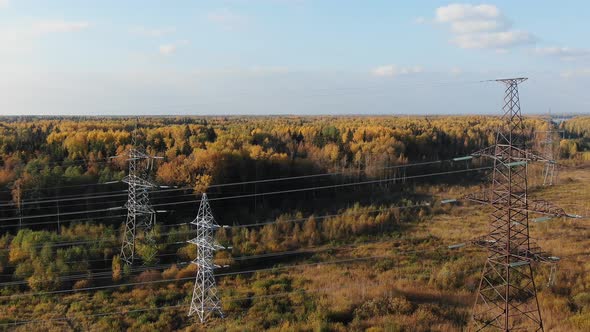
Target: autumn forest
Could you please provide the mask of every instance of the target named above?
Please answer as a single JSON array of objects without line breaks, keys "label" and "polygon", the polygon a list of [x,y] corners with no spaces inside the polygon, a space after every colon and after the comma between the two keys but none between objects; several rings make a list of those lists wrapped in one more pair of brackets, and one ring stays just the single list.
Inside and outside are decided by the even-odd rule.
[{"label": "autumn forest", "polygon": [[[449,246],[486,233],[490,210],[469,203],[445,204],[444,200],[456,198],[489,184],[490,161],[482,158],[460,159],[494,143],[500,118],[489,116],[233,116],[213,117],[0,117],[0,330],[33,331],[202,331],[458,331],[467,327],[486,252],[475,247],[451,250]],[[562,260],[555,271],[539,265],[535,277],[547,331],[590,331],[590,276],[588,219],[556,219],[531,225],[531,236]],[[590,117],[576,117],[557,123],[544,116],[525,117],[526,136],[532,150],[542,150],[543,131],[556,130],[553,150],[561,166],[554,186],[543,186],[542,165],[529,166],[530,196],[549,198],[572,213],[588,215],[590,168]],[[218,251],[215,257],[218,292],[225,318],[215,317],[205,326],[187,315],[194,285],[196,246],[186,242],[195,236],[193,224],[202,193],[207,193],[215,219],[222,227],[215,233],[218,243],[231,249]],[[150,204],[158,211],[151,237],[139,230],[135,265],[123,264],[120,253],[126,215],[128,162],[125,155],[134,145],[155,158],[146,165],[147,176],[160,187],[150,190]]]}]

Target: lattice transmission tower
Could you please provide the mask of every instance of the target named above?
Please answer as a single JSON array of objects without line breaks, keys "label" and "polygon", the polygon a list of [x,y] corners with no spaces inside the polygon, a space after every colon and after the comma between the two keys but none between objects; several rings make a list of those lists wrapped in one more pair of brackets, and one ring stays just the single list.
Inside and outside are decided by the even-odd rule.
[{"label": "lattice transmission tower", "polygon": [[511,331],[544,331],[531,262],[554,262],[560,258],[546,255],[529,237],[529,212],[538,213],[548,216],[569,216],[561,209],[541,200],[533,201],[528,199],[527,166],[531,161],[550,161],[545,158],[528,151],[526,134],[519,101],[518,84],[526,80],[526,78],[496,80],[506,85],[502,121],[502,125],[498,128],[495,144],[471,155],[492,158],[494,164],[490,189],[478,194],[467,195],[465,199],[490,205],[493,210],[491,214],[490,231],[487,235],[471,242],[488,250],[488,257],[484,267],[473,312],[473,329],[477,331],[488,330]]},{"label": "lattice transmission tower", "polygon": [[[154,210],[149,201],[149,190],[159,187],[149,180],[149,172],[153,165],[153,160],[162,158],[149,155],[145,152],[143,145],[139,144],[137,139],[138,133],[137,123],[132,136],[132,148],[122,156],[127,156],[129,174],[121,181],[128,185],[128,200],[124,207],[127,211],[127,214],[121,249],[121,258],[124,263],[128,265],[132,265],[135,258],[136,237],[138,229],[144,229],[146,245],[155,245],[152,234],[152,230],[156,222],[156,212],[162,212]],[[144,259],[149,260],[154,257],[144,257]]]},{"label": "lattice transmission tower", "polygon": [[201,323],[205,323],[212,315],[217,314],[223,318],[223,314],[220,301],[217,292],[217,288],[213,269],[222,267],[213,263],[215,251],[222,249],[231,249],[231,247],[223,247],[216,242],[214,235],[216,231],[220,227],[213,216],[209,202],[206,193],[203,193],[200,204],[197,216],[191,223],[196,226],[197,236],[187,242],[197,245],[197,258],[191,262],[197,266],[197,273],[190,306],[188,316],[197,314]]},{"label": "lattice transmission tower", "polygon": [[554,140],[556,134],[563,133],[563,131],[559,130],[549,130],[538,132],[546,134],[545,139],[541,143],[542,148],[544,156],[550,161],[545,163],[543,171],[543,186],[550,186],[554,184],[558,174],[558,167],[556,159]]}]

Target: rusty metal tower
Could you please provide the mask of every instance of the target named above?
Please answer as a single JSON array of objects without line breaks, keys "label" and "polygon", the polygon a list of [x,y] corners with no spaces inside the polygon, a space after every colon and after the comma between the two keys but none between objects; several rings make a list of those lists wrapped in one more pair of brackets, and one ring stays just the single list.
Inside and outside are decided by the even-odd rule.
[{"label": "rusty metal tower", "polygon": [[[532,263],[548,263],[551,267],[550,284],[552,283],[555,265],[559,258],[542,251],[529,236],[529,220],[536,223],[546,221],[556,217],[581,218],[582,216],[567,213],[562,209],[544,200],[534,200],[528,198],[527,168],[529,163],[536,161],[554,163],[551,159],[530,151],[527,144],[528,136],[521,113],[518,90],[518,84],[526,80],[525,78],[495,80],[506,86],[501,124],[497,130],[495,144],[465,157],[454,158],[455,161],[469,160],[475,157],[487,157],[493,160],[493,169],[490,187],[480,192],[466,195],[460,198],[466,200],[490,206],[492,209],[489,233],[481,237],[462,243],[449,246],[451,250],[469,245],[476,245],[487,249],[488,257],[484,266],[473,311],[473,319],[470,330],[481,331],[544,331],[537,295]],[[445,199],[440,204],[455,203],[458,199]],[[536,218],[529,219],[530,214],[541,215]]]},{"label": "rusty metal tower", "polygon": [[471,195],[467,199],[491,205],[494,210],[491,214],[490,231],[487,235],[472,242],[488,249],[488,257],[484,267],[473,311],[473,329],[477,331],[487,330],[508,331],[522,330],[527,331],[544,331],[531,262],[540,261],[552,261],[558,259],[546,255],[529,239],[529,212],[536,212],[537,208],[553,216],[552,206],[536,202],[540,207],[535,206],[527,198],[527,164],[540,158],[528,152],[526,144],[526,134],[519,101],[518,85],[527,78],[514,78],[497,80],[505,85],[505,92],[502,121],[502,125],[498,128],[495,144],[472,155],[492,158],[494,163],[490,190],[483,195]]}]

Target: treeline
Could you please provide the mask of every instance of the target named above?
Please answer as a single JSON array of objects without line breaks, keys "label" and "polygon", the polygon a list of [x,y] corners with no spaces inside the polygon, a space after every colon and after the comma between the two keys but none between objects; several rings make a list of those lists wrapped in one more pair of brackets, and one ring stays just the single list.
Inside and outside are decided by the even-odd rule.
[{"label": "treeline", "polygon": [[[414,161],[444,159],[466,154],[492,143],[499,118],[478,116],[439,117],[284,117],[186,118],[143,118],[139,124],[137,135],[138,142],[151,154],[164,157],[163,161],[154,165],[157,181],[167,185],[186,185],[202,190],[212,183],[221,183],[249,179],[264,175],[288,175],[314,171],[361,170],[370,176],[381,176],[385,167]],[[136,120],[123,118],[25,118],[21,119],[5,118],[0,123],[0,185],[12,188],[12,198],[25,198],[37,195],[45,189],[66,184],[105,182],[122,179],[126,170],[125,158],[109,158],[122,154],[131,147]],[[526,123],[528,132],[547,129],[547,123],[541,118],[530,118]]]},{"label": "treeline", "polygon": [[561,123],[560,129],[564,132],[560,133],[562,137],[560,141],[560,156],[563,158],[568,158],[586,160],[590,160],[590,155],[586,152],[590,151],[590,117],[586,116],[578,116]]}]

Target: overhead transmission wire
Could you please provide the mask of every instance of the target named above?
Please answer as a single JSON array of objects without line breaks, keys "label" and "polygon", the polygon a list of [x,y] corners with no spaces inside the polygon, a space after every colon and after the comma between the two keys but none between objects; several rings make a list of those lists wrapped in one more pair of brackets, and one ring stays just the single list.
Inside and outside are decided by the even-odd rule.
[{"label": "overhead transmission wire", "polygon": [[[207,187],[209,188],[215,188],[242,185],[295,180],[309,178],[322,177],[336,175],[364,173],[367,171],[365,170],[345,170],[347,171],[333,172],[328,172],[315,174],[284,177],[236,182],[230,183],[213,184]],[[25,200],[20,203],[23,205],[45,203],[49,203],[59,201],[65,201],[114,197],[127,195],[127,190],[125,189],[117,193],[111,193],[107,197],[108,192],[94,193],[76,195],[70,195],[62,197],[58,196],[42,200],[29,201]],[[453,162],[453,159],[448,159],[444,160],[438,160],[397,165],[375,168],[375,170],[393,169],[420,166],[449,162]],[[174,188],[157,190],[150,191],[151,194],[165,193],[168,192],[190,190],[194,190],[194,187],[182,187],[178,188]],[[14,206],[15,202],[5,202],[4,204],[0,204],[0,207],[5,206]]]},{"label": "overhead transmission wire", "polygon": [[74,219],[69,219],[56,221],[38,222],[34,223],[18,224],[0,224],[0,229],[3,228],[22,227],[40,225],[46,225],[70,223],[74,222],[93,221],[104,219],[119,218],[125,217],[127,215],[122,213],[122,215],[104,216]]},{"label": "overhead transmission wire", "polygon": [[[59,200],[55,202],[57,205],[51,205],[35,208],[35,210],[56,210],[58,207],[63,210],[68,208],[84,206],[84,207],[106,205],[113,205],[115,206],[107,208],[113,210],[118,209],[127,202],[127,198],[121,198],[116,200],[87,202],[84,203],[70,204],[65,205],[59,204]],[[192,193],[178,193],[170,195],[159,197],[150,197],[151,202],[155,201],[162,200],[176,199],[182,197],[196,196],[199,194],[194,192]],[[238,194],[249,193],[252,191],[233,191],[229,192],[224,192],[224,194]],[[21,211],[17,208],[12,208],[10,209],[3,209],[3,211]]]},{"label": "overhead transmission wire", "polygon": [[[294,250],[287,250],[250,255],[245,255],[220,258],[235,261],[244,261],[262,258],[277,257],[292,255],[315,253],[328,251],[353,249],[359,245],[371,245],[385,242],[381,240],[377,240],[361,243],[331,246],[323,246],[310,248],[306,248]],[[101,279],[108,279],[112,278],[112,270],[108,268],[91,271],[90,273],[88,269],[69,271],[70,272],[81,272],[80,274],[66,275],[60,275],[56,278],[50,280],[65,281],[72,281],[88,279],[96,280]],[[151,270],[167,269],[176,266],[188,265],[192,260],[149,266],[132,267],[130,272],[141,272]],[[29,282],[25,280],[16,280],[18,281],[1,282],[0,286],[25,285]],[[126,277],[137,277],[137,275],[129,275]],[[104,271],[102,272],[95,272],[97,271]]]},{"label": "overhead transmission wire", "polygon": [[[385,182],[390,182],[393,180],[388,178],[389,179],[383,179],[360,181],[331,185],[308,187],[294,189],[257,193],[211,198],[208,200],[212,201],[234,199],[254,197],[275,195],[287,193],[301,192],[328,189],[346,187],[369,184],[373,184]],[[54,213],[39,215],[17,217],[1,218],[0,222],[12,220],[30,219],[69,215],[93,213],[113,211],[125,209],[122,207],[113,208],[66,212],[58,214]],[[422,178],[432,176],[439,176],[491,169],[493,167],[488,166],[486,167],[472,168],[459,170],[438,172],[432,173],[405,176],[406,181],[408,179]],[[153,207],[162,206],[172,206],[200,202],[200,200],[188,200],[190,201],[172,202],[168,203],[152,204]],[[29,223],[25,225],[30,225],[33,223]]]},{"label": "overhead transmission wire", "polygon": [[[36,210],[54,210],[58,208],[62,209],[66,209],[74,207],[84,206],[107,205],[116,205],[108,209],[116,209],[123,205],[128,200],[125,198],[121,198],[117,200],[87,202],[74,204],[70,204],[64,205],[58,203],[64,200],[59,200],[55,201],[56,205],[50,205],[36,208]],[[199,195],[194,192],[185,194],[181,193],[177,193],[170,195],[158,197],[154,197],[153,194],[159,194],[162,192],[155,192],[150,196],[150,201],[160,200],[171,199],[182,197],[194,196]],[[229,192],[224,192],[224,194],[236,194],[249,193],[252,191],[233,191]],[[10,209],[3,209],[3,211],[22,211],[18,208],[12,208]],[[81,198],[80,199],[76,199],[73,201],[80,201],[85,198]],[[121,195],[114,194],[110,197]]]},{"label": "overhead transmission wire", "polygon": [[[369,213],[383,212],[401,209],[406,209],[431,206],[430,202],[421,204],[405,205],[397,206],[393,206],[385,208],[375,209],[364,211],[353,212],[347,211],[341,213],[324,215],[317,216],[313,216],[315,220],[322,220],[342,216],[351,216]],[[277,219],[269,221],[250,224],[229,226],[224,227],[229,229],[236,228],[254,227],[275,224],[280,224],[292,222],[296,223],[308,220],[311,216],[307,217],[288,219]],[[161,234],[159,235],[174,235],[189,234],[197,230],[190,230],[186,232],[173,232]],[[99,239],[74,242],[67,243],[73,245],[98,242]],[[38,249],[46,247],[52,247],[52,243],[43,245],[28,247],[29,250],[34,248]],[[89,262],[89,260],[83,260],[79,261],[70,261],[66,263],[82,263]],[[163,244],[180,244],[186,242],[171,242]],[[104,242],[115,241],[111,238],[105,238]],[[108,259],[102,259],[100,260],[92,260],[95,261],[108,261]],[[11,250],[9,248],[0,250]],[[33,251],[28,250],[29,252]]]},{"label": "overhead transmission wire", "polygon": [[[347,183],[341,184],[310,187],[286,190],[239,195],[224,197],[209,198],[208,200],[213,201],[233,199],[265,196],[288,193],[301,192],[337,188],[346,187],[358,185],[373,184],[384,182],[391,182],[393,179],[381,179],[377,180],[371,180]],[[439,172],[426,174],[405,176],[406,181],[408,179],[422,178],[432,176],[438,176],[485,170],[492,169],[492,167],[489,166],[483,167],[460,170]],[[200,202],[200,200],[187,201],[170,203],[155,204],[152,206],[161,206],[176,205]]]},{"label": "overhead transmission wire", "polygon": [[[359,173],[362,171],[344,171],[342,172],[336,172],[307,175],[281,178],[267,179],[220,184],[208,186],[211,188],[241,185],[259,183],[281,181],[315,177],[351,173]],[[25,201],[20,204],[30,204],[49,203],[53,202],[57,203],[65,201],[74,201],[86,199],[108,198],[127,195],[127,190],[121,190],[125,193],[115,194],[110,194],[98,193],[88,197],[80,197],[80,195],[71,195],[67,197],[75,196],[75,198],[55,199],[32,201]],[[421,166],[431,164],[446,162],[454,162],[453,158],[446,160],[441,160],[390,166],[379,168],[376,170],[401,168],[416,166]],[[183,188],[164,189],[157,191],[153,191],[151,195],[175,191],[184,190],[186,191],[195,189],[188,187]],[[90,203],[89,202],[71,205],[60,205],[61,208],[66,208],[74,206],[84,206],[100,204],[105,204],[104,202]],[[166,199],[190,196],[194,196],[195,192],[189,194],[185,194],[163,197],[155,197],[151,199]],[[11,202],[3,205],[5,206],[14,206],[15,203]],[[390,179],[383,179],[384,183]],[[49,209],[53,207],[43,207]],[[405,176],[406,180],[409,176]],[[390,180],[397,180],[395,178]]]},{"label": "overhead transmission wire", "polygon": [[[395,256],[391,255],[383,255],[359,257],[355,257],[325,262],[299,264],[240,271],[220,273],[215,276],[227,276],[241,274],[248,274],[265,271],[273,271],[300,267],[322,265],[380,258],[393,258],[401,255],[418,253],[432,251],[437,251],[444,248],[450,249],[449,245],[441,245],[436,247],[411,250],[397,251]],[[5,298],[11,298],[25,296],[54,294],[61,293],[68,293],[87,290],[115,288],[127,286],[132,286],[155,283],[183,281],[194,279],[191,277],[181,278],[166,279],[143,282],[137,282],[122,284],[91,287],[80,289],[65,290],[45,292],[20,294],[1,296],[0,299]],[[312,253],[342,249],[354,249],[355,245],[346,245],[327,247],[308,248],[296,250],[273,252],[261,254],[234,257],[233,260],[239,261],[244,260],[272,257],[277,257],[294,254]],[[98,279],[112,278],[112,271],[97,273],[89,273],[56,278],[60,281],[71,281],[82,280],[92,278],[93,280]],[[140,272],[150,270],[154,270],[189,264],[190,260],[186,262],[179,262],[157,266],[145,266],[132,269],[132,272]],[[27,281],[15,281],[11,282],[0,283],[0,286],[9,286],[27,284]],[[368,245],[382,243],[384,241],[374,241],[363,244]],[[227,259],[233,259],[229,257]]]},{"label": "overhead transmission wire", "polygon": [[[274,256],[280,256],[288,254],[294,254],[332,250],[339,249],[347,246],[326,247],[320,247],[319,250],[314,248],[310,249],[276,252],[247,256],[228,257],[228,259],[237,260]],[[401,206],[367,211],[363,211],[358,213],[352,213],[344,212],[344,213],[315,217],[315,219],[323,219],[338,216],[342,216],[360,214],[365,213],[385,211],[403,208],[421,207],[426,206],[432,206],[428,203],[420,204],[408,206]],[[239,225],[235,227],[244,227],[265,225],[272,224],[278,224],[291,221],[301,221],[308,220],[308,218],[298,218],[300,219],[280,220],[247,225]],[[561,256],[561,258],[568,257],[572,257],[581,255],[585,255],[585,253],[580,253],[580,254]],[[377,243],[380,241],[374,241],[364,244],[372,244]],[[530,238],[535,241],[541,240],[536,238]],[[189,263],[188,261],[183,263]]]},{"label": "overhead transmission wire", "polygon": [[[324,247],[302,249],[285,251],[271,252],[261,254],[245,256],[236,256],[224,257],[224,259],[229,259],[234,261],[238,261],[257,258],[272,257],[276,256],[334,250],[346,247],[353,247],[353,245],[342,245],[340,246]],[[406,206],[399,206],[380,209],[376,209],[367,211],[360,211],[355,213],[345,212],[338,214],[334,214],[314,217],[315,220],[320,220],[340,216],[353,216],[359,214],[389,211],[404,208],[410,208],[432,206],[428,203],[420,204]],[[297,219],[271,221],[247,225],[238,225],[235,227],[247,227],[274,224],[280,224],[290,222],[296,222],[308,220],[310,218],[295,218]],[[107,258],[103,259],[88,260],[72,261],[65,261],[66,264],[97,262],[111,262],[111,258]],[[178,253],[164,253],[154,256],[156,257],[173,256],[178,255]],[[179,242],[172,242],[162,243],[168,245],[185,243],[187,241],[183,241]],[[91,269],[83,269],[85,270],[70,270],[69,273],[74,272],[86,272]],[[184,232],[168,233],[171,234],[188,234],[194,231],[190,231]],[[383,242],[381,241],[372,241],[362,244],[373,244]],[[81,276],[88,278],[93,276],[91,274],[82,274]],[[581,252],[581,254],[562,256],[562,257],[568,257],[585,254]],[[157,267],[151,266],[146,266],[145,269],[151,269]],[[184,264],[189,262],[178,262],[171,264]],[[94,271],[107,270],[106,269],[92,269]],[[532,238],[530,239],[537,241],[542,239]],[[15,267],[12,265],[7,265],[4,267]],[[3,275],[6,276],[13,276],[11,275]]]},{"label": "overhead transmission wire", "polygon": [[[208,200],[212,201],[234,199],[254,197],[275,195],[287,193],[301,192],[328,189],[355,186],[369,184],[374,184],[384,182],[391,182],[391,179],[379,179],[375,180],[359,181],[340,184],[320,186],[291,189],[285,190],[238,195],[222,197],[211,198]],[[0,222],[4,221],[26,219],[42,218],[46,217],[92,213],[113,211],[125,209],[122,207],[114,208],[68,212],[57,214],[49,214],[20,217],[12,217],[0,219]],[[406,176],[405,179],[411,179],[462,173],[491,169],[492,167],[488,166],[486,167],[472,168],[460,170],[448,171],[423,174]],[[191,200],[187,201],[175,202],[157,204],[153,204],[152,207],[161,206],[172,206],[184,204],[201,202],[199,200]],[[28,223],[25,225],[31,225],[34,223]]]},{"label": "overhead transmission wire", "polygon": [[[101,201],[88,202],[73,204],[62,205],[58,199],[55,205],[51,205],[40,207],[35,208],[35,210],[46,210],[57,209],[58,205],[60,209],[68,209],[74,207],[86,206],[105,205],[114,205],[119,206],[125,203],[128,200],[121,198],[117,200]],[[12,208],[10,209],[3,209],[3,211],[19,211],[19,208]],[[172,198],[185,196],[183,195],[179,195],[177,196],[169,196]],[[161,197],[157,199],[162,199]],[[169,197],[164,197],[167,198]]]},{"label": "overhead transmission wire", "polygon": [[[98,317],[121,314],[126,314],[134,312],[142,312],[167,309],[172,308],[183,308],[189,306],[179,304],[178,305],[158,306],[154,308],[147,308],[133,309],[122,311],[102,313],[79,315],[79,314],[74,317],[64,317],[49,319],[42,319],[17,321],[9,323],[0,324],[0,326],[19,325],[30,323],[66,320],[85,317]],[[288,295],[296,293],[326,292],[335,290],[353,288],[358,288],[358,285],[353,285],[349,286],[311,289],[303,289],[295,290],[273,294],[257,295],[245,297],[241,297],[237,296],[224,298],[224,301],[240,301],[259,298],[269,298]],[[380,255],[380,256],[361,257],[357,258],[345,259],[326,262],[302,264],[264,269],[259,269],[239,273],[254,273],[262,271],[272,271],[283,270],[287,268],[293,268],[311,266],[316,266],[348,262],[381,258],[391,258],[395,256]],[[481,271],[481,267],[477,267],[462,272],[471,273]],[[421,252],[428,250],[412,250],[400,254]],[[229,273],[217,274],[216,276],[228,275]],[[171,281],[182,281],[182,279],[171,279]],[[438,248],[430,248],[429,250],[435,250]],[[188,279],[194,278],[185,278]]]},{"label": "overhead transmission wire", "polygon": [[[73,246],[78,245],[95,243],[104,242],[115,242],[119,241],[119,238],[100,237],[96,238],[85,240],[74,241],[56,242],[48,242],[42,245],[28,246],[27,249],[41,249],[46,247],[50,248],[68,246]],[[158,236],[164,236],[175,235],[188,234],[197,231],[195,230],[189,230],[185,232],[173,232],[158,234]],[[7,251],[11,250],[11,248],[0,248],[0,251]],[[30,250],[18,250],[24,252],[33,252]],[[170,243],[160,243],[163,244],[175,244],[176,242]]]},{"label": "overhead transmission wire", "polygon": [[[91,240],[93,241],[87,241],[71,242],[63,244],[64,245],[72,245],[85,243],[92,242],[96,242],[96,240]],[[301,188],[295,190],[297,191],[315,189],[329,188],[334,186],[322,186],[324,187],[306,188]],[[390,179],[386,179],[388,180],[382,180],[368,181],[368,183],[387,181],[390,181]],[[454,173],[457,171],[452,171],[450,172],[436,173],[436,175],[452,173]],[[357,182],[355,183],[351,183],[347,184],[337,185],[335,186],[349,185],[353,185],[360,184]],[[274,193],[258,193],[260,194],[255,194],[257,195],[272,194]],[[259,224],[251,225],[253,226],[260,225],[260,222]],[[280,192],[273,192],[276,193],[282,193]],[[286,191],[288,192],[292,192],[292,190],[290,191]],[[473,170],[478,170],[476,169],[470,169]],[[265,224],[269,224],[267,223],[262,223]],[[248,225],[243,225],[246,226],[250,226]],[[401,207],[397,207],[395,208],[399,208]],[[108,240],[112,241],[111,239]],[[425,175],[420,175],[423,176]],[[413,176],[416,177],[418,176]]]},{"label": "overhead transmission wire", "polygon": [[[117,288],[131,286],[136,286],[169,282],[175,282],[193,280],[195,277],[187,277],[185,278],[178,278],[154,280],[139,282],[133,282],[114,285],[109,285],[89,287],[67,290],[62,290],[38,292],[16,294],[0,296],[0,300],[9,299],[13,299],[32,296],[39,296],[82,292],[95,290]],[[216,277],[240,275],[243,274],[251,274],[259,272],[277,271],[303,267],[329,265],[330,264],[336,264],[375,259],[380,258],[393,258],[398,257],[395,255],[374,255],[376,256],[355,257],[335,260],[324,262],[307,263],[272,267],[239,271],[219,273],[214,274]],[[432,248],[406,251],[396,253],[397,255],[402,254],[408,254],[439,250],[445,248],[449,249],[447,244]]]},{"label": "overhead transmission wire", "polygon": [[[96,239],[82,241],[70,242],[56,243],[52,243],[48,246],[51,247],[64,246],[98,242],[99,240],[114,241],[109,238],[94,238]],[[240,225],[226,226],[228,228],[251,227],[270,224],[281,222],[281,220],[276,221],[270,221],[251,224]],[[422,204],[406,206],[398,206],[385,209],[397,209],[414,207],[421,206],[426,206],[431,203],[425,203],[427,204]],[[321,219],[326,218],[333,217],[341,215],[345,215],[350,212],[344,212],[340,214],[334,214],[326,216],[322,216],[316,217]],[[318,187],[314,187],[312,188],[305,188],[293,189],[296,191],[301,191],[315,189]],[[283,193],[286,191],[279,191],[281,192],[259,193],[254,195],[272,194],[279,193]],[[180,234],[183,232],[172,232],[170,233],[165,233],[160,235]],[[306,220],[306,218],[299,218],[292,221],[302,221]],[[322,189],[332,186],[324,186],[318,188]],[[226,199],[226,197],[221,197],[216,200]],[[186,202],[181,202],[179,203],[172,203],[175,204],[181,204]],[[48,245],[46,244],[42,246],[38,246],[41,248]],[[424,175],[420,175],[421,177],[429,175],[428,174]],[[291,192],[294,190],[289,190],[287,192]],[[353,183],[349,185],[357,184],[358,183]],[[10,250],[8,249],[0,249],[1,250]],[[215,198],[213,198],[209,200],[215,200]],[[479,170],[477,169],[469,169],[472,170]],[[245,195],[241,195],[242,198]],[[189,224],[188,222],[183,224]],[[183,225],[182,223],[177,225]],[[367,212],[373,212],[371,211],[367,211]],[[233,196],[228,198],[235,197]],[[379,210],[372,210],[377,211]]]},{"label": "overhead transmission wire", "polygon": [[[151,310],[153,309],[149,309],[147,310]],[[11,323],[7,324],[10,325],[10,324]],[[272,268],[275,269],[277,268]],[[179,264],[181,264],[180,262]],[[292,293],[292,292],[291,291],[291,293]],[[67,318],[66,317],[66,319],[67,319]]]},{"label": "overhead transmission wire", "polygon": [[[63,273],[58,274],[58,280],[62,280],[93,279],[91,280],[100,279],[100,275],[108,274],[110,279],[112,275],[112,271],[110,267],[109,268],[97,269],[93,269],[71,270],[67,273]],[[243,260],[289,255],[293,255],[301,253],[306,253],[332,250],[340,247],[328,248],[319,247],[321,248],[317,250],[306,249],[302,250],[282,251],[253,255],[228,257],[227,259],[238,261],[245,261]],[[183,261],[181,262],[177,262],[160,265],[149,265],[137,267],[132,267],[130,271],[133,272],[157,269],[168,268],[178,265],[190,264],[190,261]],[[18,281],[4,282],[0,284],[0,286],[3,286],[15,284],[27,284],[28,282],[24,280],[20,280]],[[166,255],[169,256],[175,256],[179,253],[170,253],[156,256],[154,257],[158,257]],[[13,276],[12,274],[3,274],[2,276],[8,277]],[[77,272],[82,273],[77,275],[69,274],[73,272]],[[84,263],[87,261],[76,261],[73,263]],[[112,260],[99,260],[108,263]]]},{"label": "overhead transmission wire", "polygon": [[[120,183],[118,182],[109,182],[107,183],[94,183],[82,184],[70,185],[56,186],[40,188],[28,188],[22,189],[23,192],[40,191],[58,191],[58,189],[67,189],[81,187],[101,186],[110,185],[115,185]],[[2,189],[0,192],[11,193],[13,189]]]},{"label": "overhead transmission wire", "polygon": [[[256,180],[244,181],[229,183],[214,184],[207,187],[209,188],[213,188],[251,184],[286,181],[308,178],[321,177],[335,175],[366,173],[366,170],[345,170],[347,171],[321,173],[315,174],[276,178]],[[49,203],[59,201],[65,201],[114,197],[127,195],[127,190],[126,189],[119,191],[122,193],[110,193],[106,192],[61,196],[56,196],[49,199],[29,201],[23,201],[20,203],[24,205],[29,204]],[[444,163],[445,162],[457,162],[454,157],[453,159],[438,160],[397,165],[375,168],[375,170],[395,169]],[[177,191],[183,191],[194,190],[194,187],[181,187],[179,188],[171,188],[151,191],[151,194],[156,194]],[[8,202],[4,204],[0,204],[0,206],[13,206],[15,202]]]},{"label": "overhead transmission wire", "polygon": [[[119,311],[114,311],[103,313],[86,314],[81,315],[77,312],[75,316],[69,317],[62,317],[43,319],[20,320],[8,323],[1,323],[0,326],[11,326],[22,325],[32,323],[43,323],[68,320],[79,318],[101,317],[136,313],[154,311],[158,311],[168,309],[178,309],[188,307],[190,306],[187,304],[179,304],[175,305],[162,305],[150,308],[138,308]],[[224,297],[223,301],[235,302],[239,301],[252,300],[262,298],[270,298],[286,296],[298,293],[313,293],[328,292],[337,290],[352,289],[358,289],[359,286],[354,284],[349,286],[335,286],[335,287],[307,289],[303,288],[289,291],[272,294],[256,295],[248,296],[244,297],[240,296]],[[471,269],[464,271],[470,273],[481,271],[480,267]],[[375,287],[378,283],[374,283]],[[365,285],[370,286],[374,285]]]},{"label": "overhead transmission wire", "polygon": [[[35,208],[36,210],[43,209],[56,209],[58,204],[60,208],[64,209],[81,206],[106,205],[104,204],[114,205],[118,204],[121,205],[127,201],[127,199],[122,197],[123,196],[128,196],[128,190],[121,190],[126,194],[111,194],[102,196],[96,195],[96,198],[102,198],[117,197],[121,196],[120,198],[116,200],[88,202],[87,197],[81,197],[78,195],[71,195],[76,199],[60,199],[48,201],[44,201],[34,202],[37,204],[56,203],[56,205],[48,205]],[[186,194],[181,193],[158,197],[152,196],[155,194],[159,194],[162,192],[153,192],[150,196],[150,200],[159,200],[177,198],[179,197],[194,196],[198,194],[194,192]],[[65,201],[81,201],[86,200],[84,203],[68,204],[64,205],[59,203]],[[15,208],[5,209],[1,209],[4,211],[19,211],[23,210],[16,207]],[[250,191],[231,191],[230,194],[244,193]],[[16,206],[16,203],[12,203],[8,205]],[[89,197],[91,201],[95,197]]]},{"label": "overhead transmission wire", "polygon": [[[101,242],[100,238],[96,240],[90,240],[74,242],[53,243],[48,246],[52,247],[74,245],[88,243],[94,243]],[[270,224],[274,224],[282,222],[286,222],[286,220],[278,220],[272,221],[250,224],[242,225],[227,226],[227,228],[231,228],[250,227],[258,226]],[[395,209],[415,207],[422,206],[429,206],[431,203],[427,203],[423,204],[420,204],[408,206],[399,206],[382,209],[367,211],[359,212],[362,213],[367,213]],[[321,219],[350,214],[350,212],[342,212],[344,213],[315,217]],[[192,231],[187,232],[177,232],[165,233],[161,234],[162,236],[176,234],[187,234]],[[297,218],[299,219],[287,220],[288,221],[304,221],[308,218]],[[173,244],[184,243],[182,242],[176,242],[172,243],[165,243],[168,244]],[[48,244],[42,246],[38,246],[40,249]],[[1,250],[10,250],[8,249],[0,249]],[[308,188],[301,188],[304,189],[310,189]],[[106,241],[112,241],[111,239]]]}]

